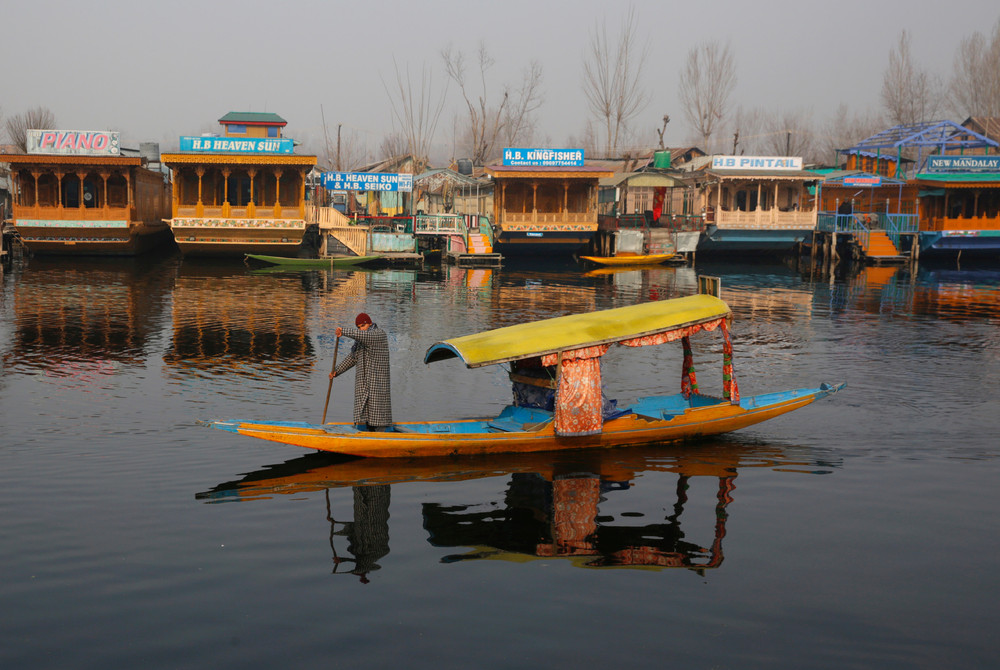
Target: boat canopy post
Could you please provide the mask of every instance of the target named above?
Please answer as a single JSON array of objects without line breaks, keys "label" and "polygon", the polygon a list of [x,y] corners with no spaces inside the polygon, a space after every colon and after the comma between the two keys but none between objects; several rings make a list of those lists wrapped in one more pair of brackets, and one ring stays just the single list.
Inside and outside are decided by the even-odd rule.
[{"label": "boat canopy post", "polygon": [[693,361],[693,354],[689,336],[682,337],[683,355],[681,389],[681,393],[685,399],[689,399],[692,393],[698,394],[698,387],[695,369]]},{"label": "boat canopy post", "polygon": [[733,351],[727,323],[724,318],[721,323],[721,328],[724,342],[723,347],[723,397],[730,400],[731,404],[735,405],[739,404],[739,392],[738,385],[733,370],[732,357],[733,359]]}]

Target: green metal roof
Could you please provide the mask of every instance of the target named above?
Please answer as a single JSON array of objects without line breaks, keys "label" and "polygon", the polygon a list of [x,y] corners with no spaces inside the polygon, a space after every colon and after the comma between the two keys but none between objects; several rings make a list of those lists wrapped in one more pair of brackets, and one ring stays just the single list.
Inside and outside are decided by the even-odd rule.
[{"label": "green metal roof", "polygon": [[982,173],[957,173],[953,174],[943,173],[923,173],[917,174],[916,179],[922,182],[934,182],[948,184],[987,184],[1000,182],[1000,173],[992,172],[986,172]]},{"label": "green metal roof", "polygon": [[276,114],[270,113],[240,112],[230,112],[219,119],[219,123],[226,124],[232,123],[241,124],[249,124],[286,125],[287,123],[284,119]]}]

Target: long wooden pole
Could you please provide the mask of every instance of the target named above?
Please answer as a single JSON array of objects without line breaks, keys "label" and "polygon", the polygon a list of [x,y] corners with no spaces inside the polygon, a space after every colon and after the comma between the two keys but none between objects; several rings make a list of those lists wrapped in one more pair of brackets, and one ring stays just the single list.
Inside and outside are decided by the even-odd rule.
[{"label": "long wooden pole", "polygon": [[[324,406],[323,417],[321,423],[325,425],[328,406],[332,388],[333,378],[331,377],[328,384],[328,389]],[[331,371],[331,375],[336,371],[336,364],[339,345],[339,337],[336,337],[335,346]]]}]

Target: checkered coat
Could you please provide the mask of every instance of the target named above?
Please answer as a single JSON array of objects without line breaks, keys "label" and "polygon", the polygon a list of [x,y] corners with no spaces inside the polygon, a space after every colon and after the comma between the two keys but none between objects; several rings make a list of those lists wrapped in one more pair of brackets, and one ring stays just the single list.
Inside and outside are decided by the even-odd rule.
[{"label": "checkered coat", "polygon": [[336,367],[335,373],[338,377],[352,367],[356,367],[353,419],[356,424],[383,427],[392,425],[390,393],[390,360],[386,333],[373,323],[366,331],[351,327],[342,328],[342,335],[355,340],[350,352]]}]

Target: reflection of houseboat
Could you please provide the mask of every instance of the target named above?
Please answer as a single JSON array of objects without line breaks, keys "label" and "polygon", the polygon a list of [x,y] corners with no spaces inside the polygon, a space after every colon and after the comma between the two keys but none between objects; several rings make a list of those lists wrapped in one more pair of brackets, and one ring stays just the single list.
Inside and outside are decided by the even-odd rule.
[{"label": "reflection of houseboat", "polygon": [[600,178],[611,177],[614,173],[606,167],[585,165],[582,150],[568,150],[504,149],[504,164],[487,167],[487,171],[494,179],[493,221],[497,232],[495,249],[505,256],[541,253],[560,253],[568,255],[591,242],[597,230],[597,193]]},{"label": "reflection of houseboat", "polygon": [[276,114],[232,112],[219,119],[225,130],[225,136],[181,137],[179,152],[163,154],[163,162],[173,171],[173,200],[170,227],[183,254],[230,256],[242,256],[247,253],[282,256],[295,256],[306,232],[306,177],[316,163],[316,156],[294,155],[294,141],[282,137],[281,130],[287,123]]},{"label": "reflection of houseboat", "polygon": [[173,336],[163,359],[170,368],[196,369],[248,375],[256,374],[253,366],[266,365],[269,373],[309,372],[314,364],[314,353],[306,322],[308,297],[300,278],[296,276],[270,278],[266,281],[241,272],[235,273],[224,268],[189,271],[182,268],[172,292],[173,318]]},{"label": "reflection of houseboat", "polygon": [[[816,174],[802,169],[802,158],[792,157],[713,156],[710,164],[699,171],[693,171],[692,176],[701,188],[706,217],[706,229],[698,247],[698,251],[734,251],[783,252],[793,250],[797,244],[807,240],[817,226],[817,212],[815,203],[808,190],[819,178]],[[698,160],[690,165],[697,166]]]},{"label": "reflection of houseboat", "polygon": [[169,210],[169,186],[164,175],[147,168],[147,158],[139,155],[125,155],[119,145],[119,133],[102,131],[28,130],[27,154],[0,154],[0,162],[10,164],[13,195],[11,222],[14,230],[30,251],[37,254],[114,255],[135,255],[169,240],[169,230],[163,220]]},{"label": "reflection of houseboat", "polygon": [[5,356],[4,365],[29,366],[35,369],[63,371],[67,374],[101,371],[112,373],[119,366],[142,366],[145,362],[149,338],[161,327],[163,298],[170,292],[162,267],[130,258],[104,259],[79,259],[71,265],[54,258],[36,258],[13,286],[14,317],[11,359]]}]

